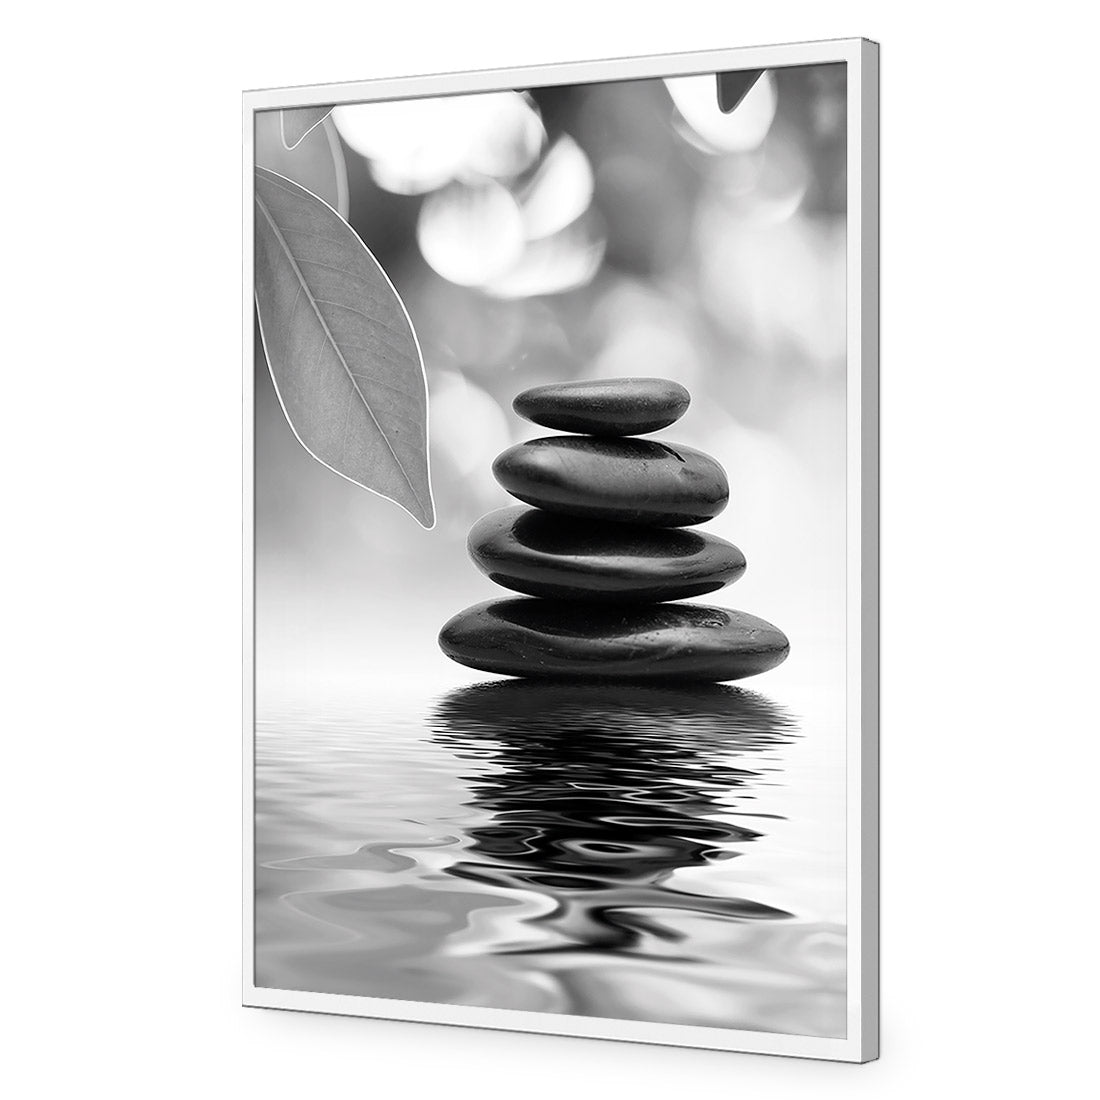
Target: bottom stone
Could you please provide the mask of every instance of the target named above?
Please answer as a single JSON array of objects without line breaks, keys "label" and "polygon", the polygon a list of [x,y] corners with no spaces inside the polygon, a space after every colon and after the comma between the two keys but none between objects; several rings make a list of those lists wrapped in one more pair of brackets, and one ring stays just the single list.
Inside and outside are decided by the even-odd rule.
[{"label": "bottom stone", "polygon": [[621,680],[675,679],[718,682],[744,678],[776,667],[787,657],[789,641],[777,627],[746,613],[697,604],[609,606],[542,599],[521,598],[490,601],[473,606],[453,617],[442,629],[438,639],[443,652],[456,662],[484,671],[514,676],[603,678]]}]

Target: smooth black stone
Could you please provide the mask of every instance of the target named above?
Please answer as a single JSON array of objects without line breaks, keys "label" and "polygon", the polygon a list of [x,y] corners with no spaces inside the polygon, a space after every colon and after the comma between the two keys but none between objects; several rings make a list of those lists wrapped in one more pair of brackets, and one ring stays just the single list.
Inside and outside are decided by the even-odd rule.
[{"label": "smooth black stone", "polygon": [[492,580],[505,588],[535,596],[608,602],[660,602],[713,592],[739,578],[747,565],[739,548],[716,536],[692,531],[575,519],[521,506],[514,506],[491,512],[476,523],[469,533],[468,548],[472,560]]},{"label": "smooth black stone", "polygon": [[671,425],[681,417],[690,403],[689,391],[677,383],[659,378],[620,378],[622,379],[577,381],[539,386],[523,392],[514,399],[513,408],[520,416],[546,427],[585,434],[608,436],[625,436],[649,433]]},{"label": "smooth black stone", "polygon": [[786,658],[790,645],[785,635],[773,625],[746,613],[696,604],[669,604],[621,606],[520,598],[480,603],[454,616],[441,630],[438,641],[444,653],[457,662],[487,672],[526,677],[572,677],[640,680],[663,679],[717,682],[744,678],[774,668]]},{"label": "smooth black stone", "polygon": [[720,513],[728,501],[728,483],[724,470],[711,456],[679,444],[633,439],[608,440],[582,436],[557,436],[537,439],[513,446],[497,457],[492,468],[497,481],[514,497],[534,506],[565,515],[655,526],[676,527],[702,523]]}]

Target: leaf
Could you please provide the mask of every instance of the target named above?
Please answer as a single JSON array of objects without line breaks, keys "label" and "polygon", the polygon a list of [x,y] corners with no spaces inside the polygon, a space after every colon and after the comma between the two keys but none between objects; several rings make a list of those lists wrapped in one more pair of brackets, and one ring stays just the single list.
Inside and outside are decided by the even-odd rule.
[{"label": "leaf", "polygon": [[332,207],[347,221],[349,202],[347,171],[341,141],[331,116],[314,128],[291,151],[286,148],[282,135],[280,110],[254,112],[254,163],[288,178],[316,195]]},{"label": "leaf", "polygon": [[343,477],[398,504],[428,529],[434,524],[427,446],[427,392],[420,349],[404,305],[380,265],[349,225],[312,193],[270,170],[255,168],[256,240],[255,293],[265,354],[283,410],[299,442],[318,460]]},{"label": "leaf", "polygon": [[280,110],[280,125],[283,144],[289,150],[294,149],[302,140],[309,133],[331,113],[333,106],[321,106]]},{"label": "leaf", "polygon": [[742,70],[722,73],[717,74],[719,108],[724,113],[732,113],[763,74],[764,70]]}]

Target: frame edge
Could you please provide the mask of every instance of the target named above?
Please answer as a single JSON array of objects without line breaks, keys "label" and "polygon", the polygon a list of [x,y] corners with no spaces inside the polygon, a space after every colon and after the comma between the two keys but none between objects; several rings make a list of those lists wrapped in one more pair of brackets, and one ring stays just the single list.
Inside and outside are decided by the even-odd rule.
[{"label": "frame edge", "polygon": [[[878,930],[878,673],[878,455],[879,45],[863,37],[598,60],[243,91],[242,210],[243,272],[242,315],[243,615],[242,768],[244,812],[242,1006],[302,1011],[523,1032],[856,1063],[870,1062],[879,1056]],[[508,87],[648,79],[745,67],[787,67],[840,62],[859,67],[859,103],[848,115],[860,120],[860,144],[848,154],[849,168],[857,162],[860,278],[856,288],[860,325],[851,335],[860,341],[860,478],[847,491],[860,502],[861,627],[859,660],[860,712],[859,801],[848,810],[859,815],[859,862],[849,864],[848,883],[856,866],[865,888],[859,891],[858,985],[858,1035],[834,1039],[653,1024],[549,1015],[535,1023],[524,1021],[520,1012],[269,989],[255,986],[253,946],[254,922],[254,803],[252,778],[255,707],[254,684],[254,438],[253,223],[254,116],[257,111],[318,104],[465,94]],[[648,1034],[650,1028],[665,1029],[665,1035]]]},{"label": "frame edge", "polygon": [[879,894],[880,890],[879,830],[880,643],[879,634],[879,511],[880,489],[879,448],[880,333],[879,328],[879,175],[880,169],[879,96],[879,44],[863,38],[860,42],[861,72],[861,226],[862,280],[860,285],[862,372],[862,527],[861,550],[862,572],[861,740],[862,812],[862,847],[860,872],[864,886],[861,899],[862,1015],[861,1062],[879,1058],[880,1006]]}]

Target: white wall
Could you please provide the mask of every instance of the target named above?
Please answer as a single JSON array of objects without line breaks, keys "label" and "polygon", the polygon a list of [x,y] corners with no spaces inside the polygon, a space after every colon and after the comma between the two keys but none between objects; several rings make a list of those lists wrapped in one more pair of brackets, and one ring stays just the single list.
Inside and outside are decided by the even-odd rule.
[{"label": "white wall", "polygon": [[[3,870],[7,888],[4,987],[21,1096],[83,1094],[99,1084],[118,1097],[165,1096],[609,1097],[702,1091],[759,1098],[1059,1094],[1079,1095],[1097,986],[1092,856],[1096,763],[1096,681],[1097,173],[1095,43],[1077,23],[1087,8],[1055,0],[1018,17],[992,5],[844,3],[298,3],[20,5],[6,14],[3,257],[15,302],[4,324],[5,641]],[[239,95],[240,88],[863,34],[883,42],[883,1059],[863,1068],[238,1009],[238,606]]]}]

